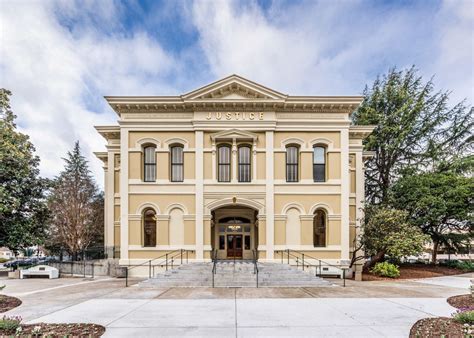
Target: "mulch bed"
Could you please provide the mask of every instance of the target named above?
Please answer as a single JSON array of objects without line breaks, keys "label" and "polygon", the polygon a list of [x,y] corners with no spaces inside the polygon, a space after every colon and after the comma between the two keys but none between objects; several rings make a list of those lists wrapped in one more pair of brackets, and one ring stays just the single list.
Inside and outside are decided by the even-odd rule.
[{"label": "mulch bed", "polygon": [[452,306],[459,309],[467,309],[474,310],[474,298],[469,294],[465,294],[467,295],[461,295],[449,297],[446,301]]},{"label": "mulch bed", "polygon": [[438,338],[442,337],[449,338],[460,338],[465,337],[463,330],[463,324],[454,321],[453,319],[445,317],[440,317],[438,318],[428,318],[422,319],[416,322],[411,329],[409,337],[412,338]]},{"label": "mulch bed", "polygon": [[[105,327],[95,324],[76,323],[74,324],[54,324],[38,323],[36,324],[21,325],[22,330],[19,337],[85,337],[99,337],[103,335],[105,331]],[[8,331],[0,330],[0,337],[3,337],[15,334],[15,331]],[[38,326],[42,328],[39,330],[40,334],[33,335],[33,329]]]},{"label": "mulch bed", "polygon": [[[465,271],[458,269],[444,266],[429,264],[408,264],[400,266],[400,277],[395,279],[411,279],[426,278],[444,276],[460,274],[465,273]],[[364,272],[362,277],[363,281],[391,280],[395,280],[391,278],[377,276],[369,272]]]},{"label": "mulch bed", "polygon": [[0,313],[2,313],[10,310],[16,307],[21,305],[22,301],[17,298],[9,296],[4,295],[0,295]]}]

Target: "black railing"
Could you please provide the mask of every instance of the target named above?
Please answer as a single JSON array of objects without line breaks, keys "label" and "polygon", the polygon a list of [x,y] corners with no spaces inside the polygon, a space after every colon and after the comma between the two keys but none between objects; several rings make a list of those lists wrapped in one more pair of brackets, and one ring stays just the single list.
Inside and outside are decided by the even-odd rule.
[{"label": "black railing", "polygon": [[128,282],[129,270],[136,269],[134,268],[148,266],[148,277],[151,278],[155,273],[155,267],[158,266],[163,268],[164,266],[167,272],[169,268],[173,269],[175,260],[180,260],[180,265],[184,264],[183,263],[183,259],[185,259],[187,265],[190,251],[192,253],[195,251],[191,250],[181,249],[176,249],[178,250],[171,251],[158,257],[149,260],[140,264],[131,266],[126,266],[125,271],[126,287],[128,287]]},{"label": "black railing", "polygon": [[254,273],[256,276],[256,286],[258,289],[259,285],[259,277],[258,260],[258,251],[254,249],[252,250],[253,258],[254,269]]},{"label": "black railing", "polygon": [[[295,260],[297,269],[301,266],[304,272],[305,268],[314,267],[315,271],[315,276],[320,277],[322,276],[323,267],[333,267],[341,271],[341,277],[343,280],[343,286],[346,287],[346,272],[347,268],[342,267],[338,265],[331,264],[320,259],[316,258],[297,250],[285,249],[287,250],[278,250],[274,252],[281,255],[281,263],[283,263],[286,255],[286,263],[290,265],[290,259]],[[308,259],[313,262],[316,260],[317,264],[308,263]]]},{"label": "black railing", "polygon": [[217,271],[217,250],[212,250],[211,253],[211,259],[213,264],[212,271],[212,286],[214,289],[215,285],[215,275]]}]

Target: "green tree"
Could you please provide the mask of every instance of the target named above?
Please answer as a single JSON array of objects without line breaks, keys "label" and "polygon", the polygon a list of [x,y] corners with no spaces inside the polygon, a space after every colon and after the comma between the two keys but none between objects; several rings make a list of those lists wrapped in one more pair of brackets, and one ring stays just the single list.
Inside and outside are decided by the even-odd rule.
[{"label": "green tree", "polygon": [[72,255],[73,259],[77,259],[78,253],[88,248],[91,244],[96,243],[98,239],[103,238],[104,225],[103,222],[103,197],[96,185],[92,177],[86,160],[81,153],[79,142],[76,142],[73,150],[67,154],[65,168],[54,181],[48,204],[52,215],[52,225],[50,230],[51,246],[58,245],[65,249]]},{"label": "green tree", "polygon": [[39,178],[39,157],[34,154],[35,149],[28,136],[17,131],[15,121],[16,116],[12,112],[10,105],[11,92],[5,89],[0,89],[0,246],[6,246],[15,251],[22,250],[30,246],[42,244],[45,235],[46,221],[48,216],[45,200],[45,191],[48,182]]},{"label": "green tree", "polygon": [[400,179],[391,189],[391,197],[394,207],[402,208],[408,212],[410,223],[417,227],[430,236],[433,243],[433,249],[432,262],[436,262],[436,254],[440,245],[456,251],[473,237],[474,204],[474,178],[457,172],[458,166],[454,165],[454,170],[449,170],[445,167],[440,171],[408,175]]},{"label": "green tree", "polygon": [[353,115],[353,123],[359,125],[376,125],[375,131],[364,141],[366,150],[375,151],[375,156],[366,162],[366,200],[372,204],[387,203],[389,189],[404,170],[410,168],[416,171],[432,167],[435,162],[461,154],[472,147],[472,137],[473,115],[462,101],[452,107],[448,106],[449,92],[435,92],[432,80],[425,83],[415,68],[411,66],[408,70],[398,71],[392,68],[385,76],[377,78],[371,88],[366,87],[364,91],[365,98],[360,106]]},{"label": "green tree", "polygon": [[358,256],[358,250],[362,249],[366,257],[371,259],[365,265],[369,268],[383,260],[386,256],[398,260],[406,256],[417,255],[423,251],[424,244],[429,240],[429,237],[423,234],[420,229],[410,224],[407,220],[408,214],[404,211],[378,206],[371,206],[366,209],[366,217],[361,226],[359,241],[359,247],[354,253],[352,263],[364,256]]}]

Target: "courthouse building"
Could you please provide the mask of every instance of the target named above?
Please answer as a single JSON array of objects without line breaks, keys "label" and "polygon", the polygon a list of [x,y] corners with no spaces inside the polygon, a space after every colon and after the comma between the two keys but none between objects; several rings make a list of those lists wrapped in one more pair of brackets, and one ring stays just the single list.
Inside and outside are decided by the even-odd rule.
[{"label": "courthouse building", "polygon": [[374,127],[351,125],[350,116],[364,98],[357,96],[292,96],[281,93],[233,74],[223,79],[180,96],[105,97],[118,116],[118,125],[95,127],[105,139],[107,151],[95,153],[104,162],[105,178],[105,241],[107,247],[113,247],[120,264],[137,264],[177,249],[192,249],[191,260],[210,260],[212,250],[217,250],[218,258],[247,259],[252,257],[252,250],[258,250],[260,260],[279,261],[281,250],[292,249],[335,264],[348,264],[362,211],[364,196],[364,155],[362,142]]}]

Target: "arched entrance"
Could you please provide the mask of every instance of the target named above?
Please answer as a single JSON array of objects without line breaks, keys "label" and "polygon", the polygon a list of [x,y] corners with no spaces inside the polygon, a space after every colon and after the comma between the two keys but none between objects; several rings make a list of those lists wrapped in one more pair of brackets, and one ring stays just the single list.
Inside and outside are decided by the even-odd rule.
[{"label": "arched entrance", "polygon": [[212,211],[211,236],[211,245],[213,250],[217,250],[218,259],[252,259],[253,255],[252,251],[258,248],[258,226],[257,211],[251,208],[243,206],[229,206],[219,208]]}]

